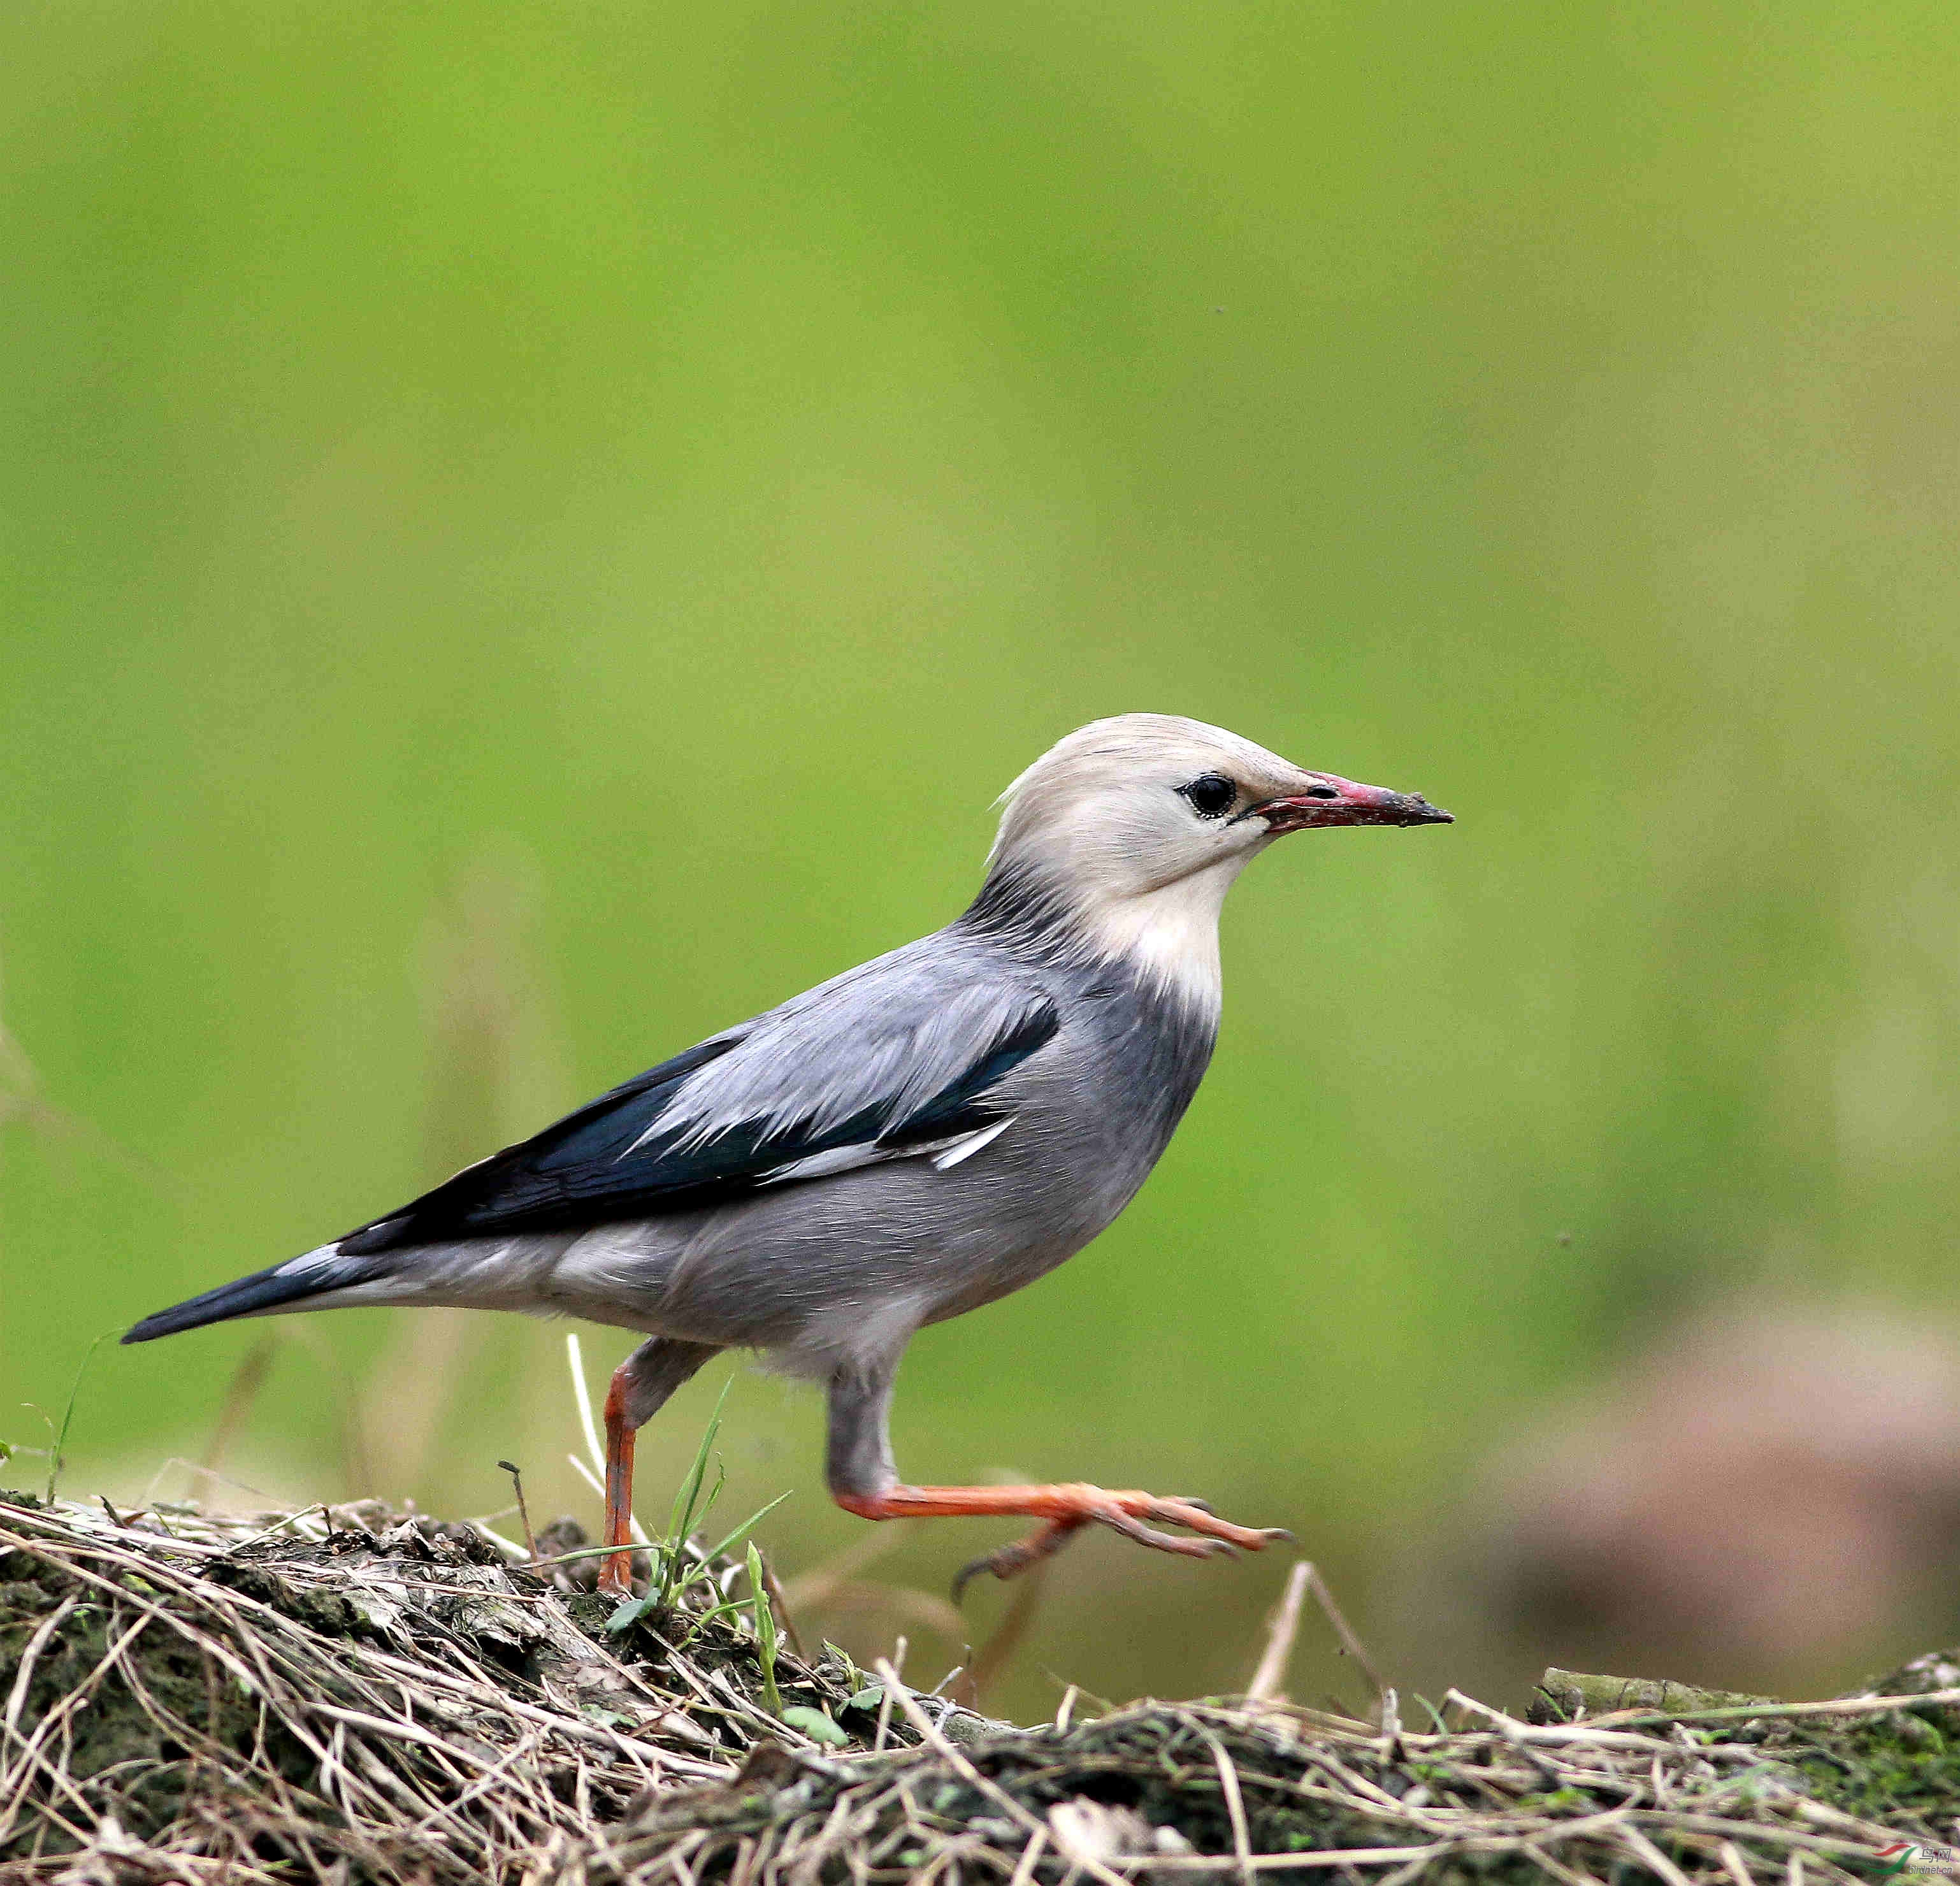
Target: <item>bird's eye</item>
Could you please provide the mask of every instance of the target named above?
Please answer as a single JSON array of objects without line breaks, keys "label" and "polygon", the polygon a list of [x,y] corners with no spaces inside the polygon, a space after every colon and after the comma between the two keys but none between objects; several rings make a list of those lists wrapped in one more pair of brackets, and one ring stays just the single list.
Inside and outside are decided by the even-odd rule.
[{"label": "bird's eye", "polygon": [[1301,796],[1322,800],[1334,800],[1339,797],[1338,790],[1334,787],[1325,784],[1319,784],[1307,787]]},{"label": "bird's eye", "polygon": [[1225,814],[1237,800],[1237,789],[1230,780],[1216,773],[1208,773],[1189,782],[1177,789],[1201,818],[1215,819]]}]

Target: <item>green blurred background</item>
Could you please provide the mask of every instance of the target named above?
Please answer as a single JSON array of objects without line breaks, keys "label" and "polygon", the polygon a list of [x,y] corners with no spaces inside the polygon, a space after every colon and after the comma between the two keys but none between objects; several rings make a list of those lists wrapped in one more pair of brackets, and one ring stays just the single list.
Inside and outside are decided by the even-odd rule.
[{"label": "green blurred background", "polygon": [[[1955,1325],[1960,1020],[1960,23],[1947,6],[1107,5],[14,5],[0,29],[0,1013],[15,1045],[0,1152],[0,1401],[59,1411],[97,1333],[348,1227],[651,1061],[956,913],[975,886],[998,788],[1071,726],[1137,708],[1219,720],[1309,765],[1429,793],[1459,817],[1452,830],[1309,835],[1264,860],[1227,911],[1226,1022],[1212,1074],[1158,1175],[1112,1231],[1039,1288],[918,1340],[900,1384],[899,1461],[927,1480],[1013,1471],[1208,1493],[1240,1519],[1293,1525],[1392,1675],[1520,1694],[1544,1661],[1659,1654],[1659,1624],[1567,1636],[1487,1590],[1491,1460],[1707,1305],[1884,1305],[1936,1344]],[[168,1458],[205,1458],[240,1358],[276,1334],[266,1386],[224,1441],[227,1474],[284,1497],[378,1492],[451,1513],[503,1506],[500,1455],[525,1461],[539,1507],[596,1515],[574,1477],[562,1331],[517,1321],[342,1312],[97,1352],[76,1408],[67,1484],[139,1498]],[[1242,1684],[1286,1562],[1193,1566],[1095,1538],[1059,1563],[991,1707],[1045,1713],[1066,1679],[1110,1697]],[[787,1576],[823,1566],[864,1531],[823,1498],[818,1401],[745,1369],[725,1430],[731,1511],[794,1487],[763,1536]],[[1941,1535],[1913,1603],[1671,1675],[1828,1684],[1960,1625],[1960,1563]],[[988,1529],[949,1525],[908,1536],[818,1627],[868,1652],[908,1625],[924,1677],[961,1653],[928,1601]],[[696,1382],[642,1439],[643,1486],[663,1490],[692,1452],[721,1371]],[[1363,1689],[1310,1623],[1296,1692]],[[625,1341],[586,1332],[595,1382]],[[969,1599],[976,1637],[1005,1595]]]}]

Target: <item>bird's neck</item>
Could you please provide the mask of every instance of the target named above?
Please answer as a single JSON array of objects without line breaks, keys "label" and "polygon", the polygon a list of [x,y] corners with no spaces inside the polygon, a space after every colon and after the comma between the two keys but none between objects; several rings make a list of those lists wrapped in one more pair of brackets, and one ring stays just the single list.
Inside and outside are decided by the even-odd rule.
[{"label": "bird's neck", "polygon": [[1124,894],[1062,886],[1044,873],[1018,863],[997,860],[975,900],[959,921],[962,926],[988,934],[1009,946],[1052,960],[1112,962],[1127,968],[1147,985],[1156,987],[1215,1018],[1223,999],[1218,927],[1223,901],[1244,860],[1236,857],[1147,891]]}]

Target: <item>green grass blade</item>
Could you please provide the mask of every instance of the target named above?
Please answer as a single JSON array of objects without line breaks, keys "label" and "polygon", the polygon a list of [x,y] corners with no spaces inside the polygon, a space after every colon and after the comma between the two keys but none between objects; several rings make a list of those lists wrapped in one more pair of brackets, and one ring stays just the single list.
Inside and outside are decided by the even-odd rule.
[{"label": "green grass blade", "polygon": [[759,1550],[752,1541],[747,1545],[746,1562],[751,1592],[762,1675],[764,1705],[770,1713],[781,1717],[782,1706],[775,1674],[778,1646],[776,1623]]},{"label": "green grass blade", "polygon": [[749,1601],[737,1599],[725,1601],[690,1617],[687,1630],[679,1637],[677,1647],[684,1648],[692,1643],[707,1624],[721,1617],[737,1614],[749,1610]]},{"label": "green grass blade", "polygon": [[[658,1604],[664,1609],[690,1579],[684,1568],[686,1540],[693,1528],[713,1446],[721,1425],[722,1411],[733,1382],[732,1374],[725,1382],[698,1446],[692,1468],[677,1490],[670,1511],[668,1535],[658,1549]],[[710,1509],[719,1493],[722,1476],[718,1474],[717,1485],[708,1501]]]},{"label": "green grass blade", "polygon": [[746,1541],[759,1522],[791,1495],[786,1490],[767,1503],[715,1546],[708,1555],[711,1560],[730,1554]]},{"label": "green grass blade", "polygon": [[91,1342],[77,1372],[59,1428],[53,1434],[46,1498],[51,1505],[56,1496],[65,1444],[87,1369],[102,1342],[120,1334],[119,1329],[102,1332]]},{"label": "green grass blade", "polygon": [[692,1529],[695,1506],[699,1499],[712,1447],[718,1433],[723,1409],[733,1379],[731,1374],[724,1385],[714,1410],[705,1427],[692,1467],[677,1490],[670,1511],[668,1534],[671,1540],[683,1539]]}]

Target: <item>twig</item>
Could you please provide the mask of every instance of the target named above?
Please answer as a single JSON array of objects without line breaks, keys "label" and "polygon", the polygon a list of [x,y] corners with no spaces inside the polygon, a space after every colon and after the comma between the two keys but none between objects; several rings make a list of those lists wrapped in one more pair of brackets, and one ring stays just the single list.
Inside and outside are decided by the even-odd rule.
[{"label": "twig", "polygon": [[[1666,1886],[1691,1886],[1686,1875],[1635,1827],[1627,1825],[1619,1830],[1618,1837],[1650,1869],[1666,1881]],[[1792,1886],[1802,1886],[1799,1871]]]},{"label": "twig", "polygon": [[1811,1716],[1851,1716],[1888,1713],[1892,1710],[1960,1704],[1960,1687],[1952,1687],[1916,1694],[1887,1697],[1867,1696],[1807,1703],[1755,1705],[1672,1713],[1628,1711],[1594,1719],[1595,1725],[1618,1728],[1711,1722],[1803,1718]]},{"label": "twig", "polygon": [[[1289,1870],[1312,1870],[1366,1865],[1391,1865],[1433,1856],[1438,1849],[1430,1846],[1398,1846],[1367,1849],[1325,1849],[1297,1853],[1255,1855],[1246,1863],[1254,1873]],[[1147,1863],[1153,1872],[1223,1872],[1239,1870],[1241,1863],[1235,1856],[1151,1856]]]},{"label": "twig", "polygon": [[528,1558],[535,1566],[538,1559],[535,1537],[522,1484],[520,1469],[514,1463],[507,1460],[499,1460],[498,1465],[509,1474],[512,1481],[520,1518],[523,1532],[525,1547]]},{"label": "twig", "polygon": [[907,1639],[902,1634],[896,1640],[892,1658],[889,1666],[880,1661],[879,1668],[890,1668],[893,1674],[891,1680],[883,1685],[873,1746],[874,1752],[882,1751],[886,1747],[896,1689],[905,1665],[908,1646]]},{"label": "twig", "polygon": [[240,1542],[234,1550],[240,1550],[264,1543],[290,1527],[298,1529],[305,1519],[317,1512],[324,1519],[327,1513],[327,1507],[323,1503],[306,1507],[283,1516],[272,1525]]},{"label": "twig", "polygon": [[1315,1571],[1311,1563],[1301,1559],[1291,1567],[1280,1602],[1269,1619],[1265,1649],[1245,1693],[1249,1702],[1268,1702],[1278,1697],[1294,1646],[1304,1596]]},{"label": "twig", "polygon": [[1048,1828],[1041,1826],[1034,1831],[1023,1849],[1007,1886],[1026,1886],[1033,1879],[1035,1866],[1049,1839]]},{"label": "twig", "polygon": [[1755,1883],[1748,1871],[1740,1850],[1732,1840],[1723,1840],[1718,1849],[1718,1858],[1733,1886],[1755,1886]]},{"label": "twig", "polygon": [[565,1347],[576,1407],[593,1474],[603,1481],[606,1465],[606,1455],[600,1441],[584,1367],[581,1340],[576,1331],[566,1332]]},{"label": "twig", "polygon": [[1366,1649],[1341,1611],[1329,1587],[1315,1565],[1307,1563],[1307,1583],[1348,1655],[1357,1664],[1375,1690],[1378,1701],[1387,1686]]},{"label": "twig", "polygon": [[1249,1881],[1252,1876],[1249,1836],[1237,1772],[1222,1743],[1208,1732],[1204,1737],[1211,1750],[1219,1776],[1232,1830],[1235,1854],[1242,1878]]}]

